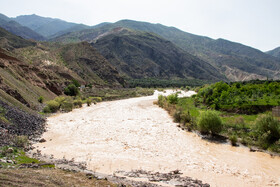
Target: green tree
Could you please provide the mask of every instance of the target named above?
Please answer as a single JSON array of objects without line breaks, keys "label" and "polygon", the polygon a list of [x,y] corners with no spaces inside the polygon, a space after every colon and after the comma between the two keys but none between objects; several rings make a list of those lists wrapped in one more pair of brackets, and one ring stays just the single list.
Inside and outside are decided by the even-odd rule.
[{"label": "green tree", "polygon": [[68,85],[64,90],[64,93],[67,95],[72,96],[76,96],[79,94],[79,90],[78,87],[77,87],[73,84]]}]

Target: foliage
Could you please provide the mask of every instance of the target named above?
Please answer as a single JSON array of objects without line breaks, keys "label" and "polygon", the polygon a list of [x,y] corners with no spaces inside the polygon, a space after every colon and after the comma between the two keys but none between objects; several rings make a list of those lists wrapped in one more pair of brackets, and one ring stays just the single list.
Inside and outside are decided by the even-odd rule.
[{"label": "foliage", "polygon": [[[222,124],[222,128],[219,134],[223,136],[228,137],[231,144],[236,146],[239,138],[241,144],[248,146],[254,146],[269,150],[275,152],[280,152],[280,144],[279,133],[276,129],[280,127],[279,121],[271,116],[271,112],[265,115],[261,114],[248,115],[244,114],[229,113],[224,111],[216,111],[212,112],[217,114],[215,115],[221,120]],[[199,122],[201,122],[202,115],[207,111],[208,107],[201,103],[197,103],[197,97],[195,96],[188,98],[178,98],[178,104],[170,104],[165,96],[159,96],[157,103],[160,107],[164,108],[173,116],[174,120],[181,123],[185,125],[186,129],[190,131],[195,130],[200,130]],[[211,133],[209,130],[207,133]]]},{"label": "foliage", "polygon": [[220,118],[217,114],[216,112],[208,110],[208,111],[203,112],[198,122],[198,128],[201,133],[206,134],[210,133],[216,135],[214,134],[219,134],[222,130],[222,126],[223,128],[222,122]]},{"label": "foliage", "polygon": [[81,99],[77,99],[73,101],[73,105],[76,107],[77,107],[81,108],[83,103]]},{"label": "foliage", "polygon": [[90,97],[91,100],[97,102],[101,102],[102,100],[102,98],[100,97]]},{"label": "foliage", "polygon": [[72,81],[72,85],[73,83],[77,88],[81,86],[81,85],[77,80],[73,79]]},{"label": "foliage", "polygon": [[60,102],[60,109],[66,112],[68,112],[72,111],[73,107],[74,107],[73,100],[71,97],[66,97],[65,99]]},{"label": "foliage", "polygon": [[200,89],[197,95],[197,101],[205,104],[213,108],[213,109],[220,110],[220,109],[229,111],[245,113],[251,114],[252,113],[259,113],[271,108],[270,106],[274,106],[279,105],[280,95],[280,81],[251,81],[249,82],[237,82],[229,84],[224,82],[218,82],[211,85],[207,85]]},{"label": "foliage", "polygon": [[38,99],[39,104],[40,103],[43,103],[44,99],[43,95],[42,97],[41,95]]},{"label": "foliage", "polygon": [[166,79],[146,78],[142,78],[144,79],[127,79],[127,82],[130,88],[140,87],[147,88],[158,88],[177,87],[186,87],[186,89],[190,89],[188,88],[193,87],[201,86],[207,83],[208,83],[212,82],[210,81],[195,79],[178,79],[174,80]]},{"label": "foliage", "polygon": [[15,136],[14,138],[14,142],[13,140],[15,147],[24,148],[29,144],[29,141],[27,136]]},{"label": "foliage", "polygon": [[171,104],[177,104],[178,102],[178,94],[176,93],[177,94],[172,94],[167,96],[167,101]]},{"label": "foliage", "polygon": [[267,148],[267,146],[276,142],[280,139],[280,122],[275,118],[271,115],[265,115],[259,117],[256,123],[255,131],[258,138],[260,142],[264,147],[265,148]]},{"label": "foliage", "polygon": [[67,95],[72,96],[76,96],[80,93],[79,92],[78,86],[77,88],[74,84],[70,84],[64,89],[64,93]]},{"label": "foliage", "polygon": [[54,113],[58,111],[60,107],[60,103],[54,100],[51,100],[47,102],[47,106],[42,110],[46,113],[50,112],[53,113]]},{"label": "foliage", "polygon": [[92,104],[92,100],[93,99],[89,98],[86,100],[87,106],[90,106]]},{"label": "foliage", "polygon": [[230,141],[232,146],[237,146],[237,142],[238,140],[236,135],[231,135],[229,138]]}]

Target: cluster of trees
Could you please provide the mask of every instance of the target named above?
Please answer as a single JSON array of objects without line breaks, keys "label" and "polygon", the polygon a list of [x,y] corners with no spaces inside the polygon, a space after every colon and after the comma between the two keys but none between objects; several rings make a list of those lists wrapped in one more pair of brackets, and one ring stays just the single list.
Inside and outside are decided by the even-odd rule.
[{"label": "cluster of trees", "polygon": [[238,108],[242,108],[250,106],[274,106],[280,104],[280,82],[276,81],[260,81],[256,82],[237,82],[228,84],[224,82],[218,82],[211,85],[207,85],[200,89],[197,95],[197,101],[201,102],[215,109],[219,109]]},{"label": "cluster of trees", "polygon": [[146,78],[142,79],[128,79],[127,82],[129,87],[132,88],[138,87],[149,88],[157,88],[162,87],[160,88],[175,87],[183,87],[188,86],[195,87],[203,85],[210,82],[205,80],[189,79],[183,79],[169,80],[165,79],[149,78]]}]

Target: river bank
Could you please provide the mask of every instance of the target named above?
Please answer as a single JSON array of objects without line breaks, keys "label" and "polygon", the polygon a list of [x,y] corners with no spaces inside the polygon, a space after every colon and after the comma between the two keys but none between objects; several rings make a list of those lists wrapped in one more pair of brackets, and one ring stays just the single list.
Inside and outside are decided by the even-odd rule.
[{"label": "river bank", "polygon": [[186,132],[178,128],[166,111],[153,104],[157,97],[156,93],[154,96],[143,97],[99,103],[90,107],[84,107],[80,109],[76,109],[69,113],[59,114],[48,118],[47,123],[47,132],[42,135],[46,142],[42,143],[38,143],[34,145],[37,150],[40,150],[43,155],[51,155],[57,159],[65,158],[69,160],[73,159],[77,162],[85,162],[89,170],[109,174],[113,174],[117,175],[121,171],[129,172],[133,170],[141,170],[149,172],[158,172],[165,173],[176,170],[180,170],[184,176],[188,176],[200,180],[213,186],[263,186],[276,185],[280,183],[280,173],[279,169],[280,161],[279,157],[272,157],[266,153],[250,152],[248,148],[238,147],[234,147],[224,144],[217,144],[204,141],[197,135],[192,133]]}]

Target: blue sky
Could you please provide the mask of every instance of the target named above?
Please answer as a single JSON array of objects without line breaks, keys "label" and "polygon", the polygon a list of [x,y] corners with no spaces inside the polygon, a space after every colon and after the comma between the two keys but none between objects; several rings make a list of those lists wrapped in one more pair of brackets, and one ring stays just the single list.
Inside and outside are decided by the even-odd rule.
[{"label": "blue sky", "polygon": [[169,26],[174,26],[184,31],[195,34],[207,36],[215,39],[222,38],[241,43],[265,51],[273,49],[280,46],[280,0],[0,0],[0,12],[10,17],[14,17],[21,15],[35,14],[46,17],[59,18],[68,21],[78,23],[83,23],[89,25],[95,25],[104,22],[115,22],[122,19],[129,19],[154,23],[160,23]]}]

